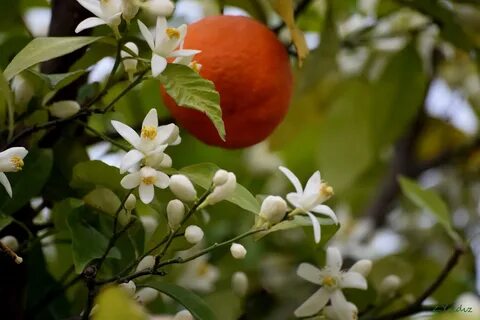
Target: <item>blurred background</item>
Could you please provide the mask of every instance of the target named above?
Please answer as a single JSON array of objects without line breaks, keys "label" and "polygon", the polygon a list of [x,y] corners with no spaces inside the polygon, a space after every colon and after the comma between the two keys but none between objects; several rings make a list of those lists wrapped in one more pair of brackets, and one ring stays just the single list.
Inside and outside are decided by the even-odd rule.
[{"label": "blurred background", "polygon": [[[375,297],[375,290],[386,275],[397,274],[402,280],[401,295],[389,310],[408,303],[433,281],[453,250],[449,237],[428,212],[415,206],[403,196],[397,180],[400,175],[417,180],[420,186],[437,191],[446,203],[455,229],[469,241],[471,253],[467,254],[434,296],[432,303],[452,304],[460,300],[480,311],[478,272],[480,268],[480,182],[480,141],[478,131],[480,104],[480,0],[449,1],[445,0],[302,0],[296,1],[297,24],[305,35],[310,54],[299,69],[289,33],[267,0],[178,0],[172,21],[173,25],[194,22],[206,16],[220,14],[251,16],[266,24],[276,33],[290,53],[295,76],[295,91],[287,118],[268,140],[250,148],[235,151],[206,146],[182,130],[183,144],[169,149],[175,169],[201,162],[214,162],[221,167],[235,172],[240,182],[255,194],[284,194],[292,189],[289,183],[277,170],[279,165],[286,165],[304,181],[317,169],[333,188],[336,194],[329,202],[341,220],[341,228],[328,244],[338,247],[344,256],[346,267],[363,258],[375,260],[368,292],[346,294],[362,311]],[[321,248],[313,245],[311,227],[271,234],[260,241],[246,240],[248,254],[245,260],[233,262],[227,250],[213,253],[210,257],[188,265],[179,273],[170,274],[168,278],[201,293],[221,319],[290,319],[293,311],[316,289],[295,276],[296,265],[305,261],[322,265],[324,258]],[[51,13],[49,2],[40,0],[1,0],[0,5],[0,68],[4,69],[10,60],[32,37],[47,36]],[[146,112],[154,105],[165,122],[172,121],[161,100],[157,82],[149,81],[119,102],[114,118],[138,127]],[[204,213],[207,244],[229,238],[252,225],[253,215],[225,203]],[[103,57],[100,62],[89,67],[88,81],[92,86],[105,80],[113,64],[113,52],[95,44],[75,65],[88,67],[94,58]],[[121,154],[108,143],[96,141],[92,136],[88,156],[118,166]],[[243,270],[249,275],[250,287],[247,297],[241,300],[231,290],[230,280],[233,272]],[[155,313],[173,313],[176,307],[169,299],[162,299],[148,306]],[[44,245],[44,254],[57,262],[65,253],[60,244]],[[93,116],[90,125],[111,136],[108,119]],[[435,315],[450,319],[480,319],[478,314]],[[157,216],[145,214],[146,223],[161,224]],[[68,295],[73,305],[76,293],[73,289]],[[52,274],[58,266],[50,265]]]}]

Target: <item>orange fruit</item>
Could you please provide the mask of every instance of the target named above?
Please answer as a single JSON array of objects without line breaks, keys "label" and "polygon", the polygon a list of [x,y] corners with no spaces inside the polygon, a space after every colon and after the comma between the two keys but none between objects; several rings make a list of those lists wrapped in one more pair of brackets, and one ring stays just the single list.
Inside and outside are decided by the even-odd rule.
[{"label": "orange fruit", "polygon": [[236,16],[212,16],[189,25],[184,44],[184,49],[198,49],[203,51],[195,56],[195,60],[202,65],[200,73],[202,77],[213,81],[220,95],[220,103],[226,131],[226,141],[222,141],[213,125],[206,115],[196,110],[180,107],[162,90],[162,94],[166,105],[177,122],[194,136],[207,144],[230,148],[240,148],[253,145],[267,138],[283,119],[287,112],[292,92],[293,77],[288,54],[273,32],[264,25],[248,17]]}]

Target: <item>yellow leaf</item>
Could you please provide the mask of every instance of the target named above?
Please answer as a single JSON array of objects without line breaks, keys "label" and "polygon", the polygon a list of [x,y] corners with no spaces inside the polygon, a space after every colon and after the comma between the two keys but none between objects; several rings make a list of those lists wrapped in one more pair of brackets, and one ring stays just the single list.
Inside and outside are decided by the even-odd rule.
[{"label": "yellow leaf", "polygon": [[277,13],[282,19],[284,21],[290,32],[293,44],[296,48],[299,65],[301,66],[304,60],[309,52],[303,32],[297,27],[295,23],[294,12],[294,7],[293,0],[270,0],[272,6]]},{"label": "yellow leaf", "polygon": [[145,320],[147,317],[141,306],[131,298],[127,296],[126,292],[118,287],[112,287],[108,287],[101,291],[96,300],[96,306],[93,311],[93,320]]}]

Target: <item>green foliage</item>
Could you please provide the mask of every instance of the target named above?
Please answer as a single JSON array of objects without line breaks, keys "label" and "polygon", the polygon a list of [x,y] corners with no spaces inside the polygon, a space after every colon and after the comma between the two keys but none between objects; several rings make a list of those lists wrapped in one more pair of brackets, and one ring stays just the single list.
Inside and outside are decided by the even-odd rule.
[{"label": "green foliage", "polygon": [[41,38],[42,37],[34,39],[24,48],[15,57],[6,68],[4,72],[6,78],[9,80],[17,74],[26,69],[41,62],[45,61],[67,54],[101,39],[101,37],[49,37]]},{"label": "green foliage", "polygon": [[166,91],[176,102],[180,106],[191,108],[206,114],[213,123],[223,141],[225,138],[225,130],[222,118],[222,114],[220,106],[220,98],[218,93],[215,89],[213,82],[202,78],[199,74],[194,71],[189,67],[177,64],[169,64],[166,69],[159,78]]},{"label": "green foliage", "polygon": [[101,291],[96,300],[98,306],[93,315],[93,320],[108,320],[112,319],[119,320],[143,320],[147,319],[147,316],[139,305],[135,301],[128,297],[124,290],[123,290],[118,287],[108,287]]},{"label": "green foliage", "polygon": [[100,187],[93,190],[86,195],[83,199],[86,205],[90,206],[99,211],[105,213],[109,215],[114,216],[118,209],[121,205],[121,201],[114,192],[109,189]]},{"label": "green foliage", "polygon": [[205,303],[202,299],[192,292],[174,284],[167,283],[161,279],[151,277],[144,280],[136,286],[141,287],[150,287],[155,289],[167,295],[178,302],[191,312],[195,319],[202,320],[215,320],[216,318],[213,312]]},{"label": "green foliage", "polygon": [[87,191],[99,186],[107,188],[122,194],[126,192],[120,185],[121,176],[118,169],[108,165],[101,161],[87,161],[78,163],[73,169],[71,185],[74,188]]},{"label": "green foliage", "polygon": [[0,231],[11,223],[13,222],[13,218],[11,216],[3,214],[0,213]]}]

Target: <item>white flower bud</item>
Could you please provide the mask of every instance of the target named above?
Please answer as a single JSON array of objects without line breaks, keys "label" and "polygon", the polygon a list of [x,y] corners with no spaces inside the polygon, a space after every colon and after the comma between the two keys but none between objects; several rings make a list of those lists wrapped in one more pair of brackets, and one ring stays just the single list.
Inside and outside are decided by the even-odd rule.
[{"label": "white flower bud", "polygon": [[365,277],[367,277],[370,272],[372,268],[372,262],[371,260],[363,259],[358,261],[348,270],[350,271],[359,273]]},{"label": "white flower bud", "polygon": [[248,288],[248,279],[247,275],[243,272],[235,272],[232,277],[232,283],[231,283],[234,293],[241,297],[245,296],[247,292]]},{"label": "white flower bud", "polygon": [[23,262],[23,258],[19,256],[16,256],[15,261],[16,264],[21,264]]},{"label": "white flower bud", "polygon": [[124,204],[125,208],[126,209],[130,211],[135,209],[136,205],[136,199],[135,195],[131,194],[130,194]]},{"label": "white flower bud", "polygon": [[194,320],[194,319],[191,313],[187,310],[183,310],[179,312],[174,316],[173,320]]},{"label": "white flower bud", "polygon": [[79,103],[73,100],[65,100],[63,101],[59,101],[54,103],[48,107],[48,108],[50,112],[54,117],[61,118],[61,119],[70,117],[78,113],[80,109],[80,107]]},{"label": "white flower bud", "polygon": [[260,216],[266,220],[271,224],[275,224],[281,221],[284,217],[286,213],[287,209],[287,204],[284,199],[278,196],[269,196],[264,199],[261,205]]},{"label": "white flower bud", "polygon": [[22,76],[20,75],[16,75],[18,76],[15,76],[12,82],[11,87],[14,94],[15,104],[18,106],[24,106],[30,101],[34,94],[34,89],[32,85]]},{"label": "white flower bud", "polygon": [[140,304],[145,305],[153,301],[157,298],[159,294],[158,291],[152,288],[146,287],[147,288],[143,288],[138,291],[137,292],[135,298]]},{"label": "white flower bud", "polygon": [[128,282],[119,284],[119,287],[127,293],[129,297],[133,297],[134,296],[136,291],[136,287],[135,283],[131,280]]},{"label": "white flower bud", "polygon": [[169,188],[180,200],[185,201],[194,201],[196,198],[196,191],[193,185],[189,179],[184,175],[179,174],[175,174],[170,177],[170,181]]},{"label": "white flower bud", "polygon": [[128,22],[134,18],[137,14],[139,10],[139,6],[135,3],[135,0],[122,0],[122,15],[124,19]]},{"label": "white flower bud", "polygon": [[155,264],[155,257],[150,255],[146,255],[138,264],[136,270],[136,272],[138,272],[153,268]]},{"label": "white flower bud", "polygon": [[215,186],[219,186],[225,184],[227,181],[229,176],[227,171],[222,169],[218,169],[220,170],[217,170],[214,176],[212,181]]},{"label": "white flower bud", "polygon": [[159,164],[159,167],[168,168],[172,167],[172,158],[166,154],[164,154],[164,156],[162,160]]},{"label": "white flower bud", "polygon": [[8,235],[0,239],[1,242],[8,247],[13,251],[17,251],[19,247],[19,245],[18,241],[14,236]]},{"label": "white flower bud", "polygon": [[386,277],[385,277],[380,284],[379,288],[379,292],[385,294],[389,294],[393,293],[400,287],[401,283],[401,279],[396,275],[390,275]]},{"label": "white flower bud", "polygon": [[145,215],[140,217],[140,221],[142,224],[145,231],[145,238],[148,239],[151,237],[158,226],[158,222],[154,217]]},{"label": "white flower bud", "polygon": [[168,219],[168,223],[171,229],[174,229],[178,227],[182,221],[184,217],[185,211],[185,207],[183,203],[179,200],[178,199],[174,199],[169,202],[166,209]]},{"label": "white flower bud", "polygon": [[143,6],[147,11],[153,15],[163,17],[171,15],[175,7],[172,1],[168,0],[149,0],[145,2],[144,1]]},{"label": "white flower bud", "polygon": [[[222,184],[216,186],[211,194],[207,197],[206,202],[206,203],[211,204],[215,204],[219,202],[224,200],[232,195],[236,188],[236,177],[234,173],[230,172],[228,172],[228,176],[226,181]],[[224,180],[222,176],[222,179],[219,178],[219,180]]]},{"label": "white flower bud", "polygon": [[188,226],[185,231],[185,237],[188,242],[192,244],[195,244],[199,242],[203,239],[204,234],[203,230],[199,227],[195,225],[190,225],[192,226]]},{"label": "white flower bud", "polygon": [[[133,58],[131,53],[123,50],[121,52],[121,57],[123,58],[122,62],[125,70],[129,75],[130,78],[132,78],[137,69],[137,65],[138,63],[137,59]],[[139,50],[136,44],[132,42],[129,42],[125,44],[126,49],[127,48],[136,55],[138,55],[139,51]]]},{"label": "white flower bud", "polygon": [[233,243],[230,248],[231,253],[234,258],[237,259],[244,259],[246,255],[247,251],[243,245],[237,243]]}]

